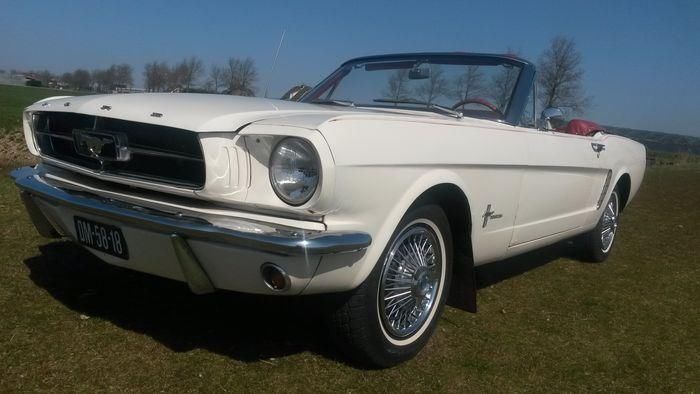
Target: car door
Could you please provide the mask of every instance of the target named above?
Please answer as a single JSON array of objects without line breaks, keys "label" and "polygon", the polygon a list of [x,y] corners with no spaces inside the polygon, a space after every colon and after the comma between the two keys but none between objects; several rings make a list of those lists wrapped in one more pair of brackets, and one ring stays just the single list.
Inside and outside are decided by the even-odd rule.
[{"label": "car door", "polygon": [[598,147],[594,138],[557,132],[528,129],[526,141],[527,146],[528,164],[525,168],[512,239],[510,245],[511,247],[549,238],[555,235],[574,231],[584,225],[590,213],[595,210],[600,191],[599,187],[607,174],[607,170],[602,168],[599,161]]}]

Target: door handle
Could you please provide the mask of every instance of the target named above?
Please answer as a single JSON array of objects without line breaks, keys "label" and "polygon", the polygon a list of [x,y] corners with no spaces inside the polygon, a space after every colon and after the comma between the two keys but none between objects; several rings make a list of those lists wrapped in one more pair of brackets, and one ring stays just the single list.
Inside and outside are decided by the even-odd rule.
[{"label": "door handle", "polygon": [[591,143],[591,146],[594,152],[596,152],[598,157],[600,157],[600,153],[605,150],[605,145],[603,144],[595,143]]}]

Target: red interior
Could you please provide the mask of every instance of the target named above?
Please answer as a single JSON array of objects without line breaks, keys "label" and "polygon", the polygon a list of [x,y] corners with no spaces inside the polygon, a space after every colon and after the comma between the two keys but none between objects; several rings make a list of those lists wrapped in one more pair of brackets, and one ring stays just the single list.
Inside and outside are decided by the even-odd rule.
[{"label": "red interior", "polygon": [[573,119],[564,127],[556,129],[557,131],[572,134],[586,136],[590,136],[600,131],[604,131],[604,128],[594,122],[586,120],[580,119]]}]

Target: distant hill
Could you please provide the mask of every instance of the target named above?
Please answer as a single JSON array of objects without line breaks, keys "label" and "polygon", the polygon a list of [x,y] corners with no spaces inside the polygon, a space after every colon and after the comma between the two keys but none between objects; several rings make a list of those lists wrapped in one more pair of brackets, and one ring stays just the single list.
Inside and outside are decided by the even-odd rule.
[{"label": "distant hill", "polygon": [[645,145],[648,151],[676,153],[688,153],[700,155],[700,138],[696,137],[652,131],[625,128],[610,126],[605,126],[609,133],[623,136],[632,139]]}]

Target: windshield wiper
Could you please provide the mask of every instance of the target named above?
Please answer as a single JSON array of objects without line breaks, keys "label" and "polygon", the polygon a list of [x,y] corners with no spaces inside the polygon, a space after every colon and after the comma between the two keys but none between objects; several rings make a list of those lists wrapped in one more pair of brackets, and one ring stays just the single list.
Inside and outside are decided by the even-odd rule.
[{"label": "windshield wiper", "polygon": [[447,107],[432,103],[424,102],[416,100],[405,100],[383,99],[375,99],[372,101],[379,103],[407,104],[423,105],[430,109],[441,111],[445,114],[457,118],[463,118],[463,113],[452,109]]},{"label": "windshield wiper", "polygon": [[315,104],[336,105],[350,107],[355,107],[355,106],[354,102],[347,100],[322,99],[316,99],[309,102]]}]

